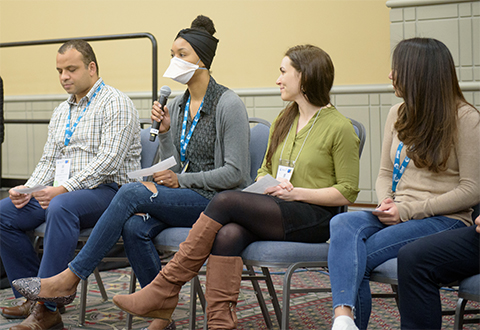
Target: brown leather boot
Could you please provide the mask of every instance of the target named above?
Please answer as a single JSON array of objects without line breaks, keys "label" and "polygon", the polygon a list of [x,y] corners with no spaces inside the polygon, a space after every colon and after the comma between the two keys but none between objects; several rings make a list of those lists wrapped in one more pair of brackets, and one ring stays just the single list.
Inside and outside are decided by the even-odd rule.
[{"label": "brown leather boot", "polygon": [[236,329],[237,325],[236,306],[239,293],[243,267],[243,261],[241,257],[230,257],[210,255],[207,265],[206,284],[206,292],[205,296],[207,303],[207,313],[208,329]]},{"label": "brown leather boot", "polygon": [[[20,305],[9,307],[5,307],[1,308],[0,314],[1,314],[7,319],[23,319],[27,318],[30,314],[32,310],[35,305],[35,301],[27,300]],[[58,308],[58,309],[62,315],[65,311],[65,309],[64,305],[57,304]]]},{"label": "brown leather boot", "polygon": [[30,314],[35,304],[35,302],[30,300],[27,300],[20,305],[10,307],[6,307],[2,308],[0,313],[7,319],[22,319],[27,318]]},{"label": "brown leather boot", "polygon": [[165,319],[169,320],[178,302],[178,295],[182,286],[196,275],[209,255],[215,238],[218,231],[222,225],[202,213],[190,231],[186,241],[180,244],[179,251],[175,254],[173,258],[159,273],[151,283],[139,291],[129,295],[117,295],[113,297],[113,302],[121,309],[131,314],[145,317],[149,317]]},{"label": "brown leather boot", "polygon": [[21,323],[10,328],[10,330],[45,330],[49,329],[54,330],[59,330],[63,329],[64,325],[61,318],[60,313],[58,310],[54,312],[49,311],[44,305],[39,303],[34,306],[31,314]]}]

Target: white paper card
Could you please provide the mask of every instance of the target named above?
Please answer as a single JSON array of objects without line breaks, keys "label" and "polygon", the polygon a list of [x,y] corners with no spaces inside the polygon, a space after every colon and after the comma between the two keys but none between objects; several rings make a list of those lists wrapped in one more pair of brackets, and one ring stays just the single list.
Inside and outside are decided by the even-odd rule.
[{"label": "white paper card", "polygon": [[157,172],[166,170],[176,165],[177,164],[175,159],[174,156],[172,156],[148,168],[145,168],[140,170],[134,171],[127,173],[128,177],[132,179],[135,178],[153,175],[153,174]]},{"label": "white paper card", "polygon": [[278,167],[276,180],[277,179],[287,179],[289,182],[293,174],[293,170],[294,168],[289,166],[279,165]]},{"label": "white paper card", "polygon": [[42,190],[46,188],[46,186],[40,185],[36,185],[36,186],[29,188],[14,188],[13,190],[16,192],[23,194],[30,194],[34,192]]},{"label": "white paper card", "polygon": [[249,186],[242,190],[245,192],[264,194],[264,193],[267,188],[276,186],[281,183],[270,175],[268,173],[266,176]]},{"label": "white paper card", "polygon": [[58,159],[56,161],[55,176],[53,186],[57,187],[61,185],[66,181],[69,179],[70,173],[71,163],[71,159]]}]

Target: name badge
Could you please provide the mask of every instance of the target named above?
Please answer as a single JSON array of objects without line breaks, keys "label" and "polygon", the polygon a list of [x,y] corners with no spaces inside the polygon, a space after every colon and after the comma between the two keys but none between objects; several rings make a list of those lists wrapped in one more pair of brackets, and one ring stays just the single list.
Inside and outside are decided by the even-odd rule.
[{"label": "name badge", "polygon": [[278,168],[276,177],[277,181],[279,179],[287,179],[289,182],[293,173],[293,167],[283,165],[279,165]]},{"label": "name badge", "polygon": [[58,159],[60,160],[56,160],[56,164],[55,175],[53,186],[56,187],[61,185],[66,181],[69,179],[70,173],[71,163],[71,159]]}]

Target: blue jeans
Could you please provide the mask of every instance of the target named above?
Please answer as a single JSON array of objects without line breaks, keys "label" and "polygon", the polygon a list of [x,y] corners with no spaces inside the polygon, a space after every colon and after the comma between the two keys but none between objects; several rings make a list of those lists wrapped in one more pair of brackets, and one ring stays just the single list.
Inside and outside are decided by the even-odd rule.
[{"label": "blue jeans", "polygon": [[370,212],[355,212],[343,213],[335,216],[330,223],[330,231],[331,235],[328,262],[332,291],[333,309],[342,305],[352,307],[355,313],[355,322],[360,329],[366,329],[371,311],[371,296],[369,281],[371,271],[385,261],[396,257],[399,249],[406,244],[419,238],[439,232],[465,227],[463,222],[443,216],[438,216],[417,220],[412,220],[391,226],[386,226],[379,221],[377,217]]},{"label": "blue jeans", "polygon": [[[167,227],[191,227],[210,201],[193,190],[180,188],[170,188],[156,184],[157,192],[153,193],[143,183],[135,182],[122,186],[94,228],[86,244],[75,258],[69,265],[70,270],[82,279],[87,279],[101,260],[116,243],[122,234],[127,255],[131,265],[142,287],[151,282],[161,269],[160,259],[151,239]],[[135,215],[140,212],[146,215]]]},{"label": "blue jeans", "polygon": [[[50,277],[62,271],[73,258],[79,235],[81,229],[93,227],[107,207],[118,189],[117,183],[110,183],[101,185],[94,189],[79,190],[61,194],[53,198],[46,210],[42,209],[36,199],[32,198],[27,205],[20,209],[16,208],[8,197],[0,201],[0,253],[8,277],[10,281],[20,278],[37,276],[42,277]],[[46,230],[43,244],[44,251],[41,263],[31,241],[31,231],[46,221]],[[16,297],[22,297],[17,291],[13,290]]]}]

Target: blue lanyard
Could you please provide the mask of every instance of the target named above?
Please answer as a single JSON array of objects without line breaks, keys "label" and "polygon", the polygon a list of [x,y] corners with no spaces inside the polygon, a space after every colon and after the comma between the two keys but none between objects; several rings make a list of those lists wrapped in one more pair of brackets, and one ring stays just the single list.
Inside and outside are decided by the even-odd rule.
[{"label": "blue lanyard", "polygon": [[197,112],[194,118],[187,136],[185,136],[186,131],[186,127],[189,114],[189,110],[191,98],[189,95],[189,97],[185,107],[184,118],[183,122],[181,135],[180,146],[181,161],[184,162],[186,158],[185,156],[186,154],[186,149],[190,140],[194,130],[200,118],[200,112],[203,106],[204,101],[204,97]]},{"label": "blue lanyard", "polygon": [[393,170],[392,181],[392,192],[395,193],[396,191],[397,185],[403,175],[404,172],[410,160],[411,159],[407,156],[406,155],[400,168],[400,155],[404,145],[403,142],[400,142],[396,152]]},{"label": "blue lanyard", "polygon": [[70,127],[71,115],[71,109],[69,110],[66,127],[65,134],[65,141],[64,143],[67,147],[70,142],[72,136],[79,122],[83,116],[92,101],[100,90],[105,85],[103,81],[102,82],[98,87],[88,102],[86,106],[78,117],[74,124],[73,125],[71,129]]}]

